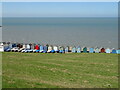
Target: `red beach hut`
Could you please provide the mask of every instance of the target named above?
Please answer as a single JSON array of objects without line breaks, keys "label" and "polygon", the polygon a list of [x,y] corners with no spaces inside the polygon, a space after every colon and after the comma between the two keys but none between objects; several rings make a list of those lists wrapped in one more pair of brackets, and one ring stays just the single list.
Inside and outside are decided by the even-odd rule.
[{"label": "red beach hut", "polygon": [[105,48],[102,48],[101,51],[101,53],[105,53]]},{"label": "red beach hut", "polygon": [[36,45],[35,48],[37,50],[39,50],[39,45]]}]

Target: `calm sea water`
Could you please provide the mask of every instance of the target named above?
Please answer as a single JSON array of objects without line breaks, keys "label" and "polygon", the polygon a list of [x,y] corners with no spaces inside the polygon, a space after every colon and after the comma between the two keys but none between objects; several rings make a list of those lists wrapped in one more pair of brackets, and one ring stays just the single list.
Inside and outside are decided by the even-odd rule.
[{"label": "calm sea water", "polygon": [[45,18],[3,18],[3,32],[2,30],[3,37],[3,41],[17,42],[30,43],[50,44],[53,45],[62,45],[66,46],[67,45],[76,46],[80,45],[81,46],[94,47],[98,46],[99,47],[104,47],[117,48],[118,46],[118,27],[117,18],[47,18],[43,17]]}]

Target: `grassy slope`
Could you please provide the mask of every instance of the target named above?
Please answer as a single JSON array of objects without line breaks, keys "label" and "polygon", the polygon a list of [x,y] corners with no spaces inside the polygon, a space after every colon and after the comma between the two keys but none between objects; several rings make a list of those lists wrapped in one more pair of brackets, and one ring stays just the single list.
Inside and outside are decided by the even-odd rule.
[{"label": "grassy slope", "polygon": [[107,87],[117,88],[118,86],[118,55],[116,54],[83,54],[85,53],[79,54],[73,54],[75,53],[67,54],[51,54],[31,53],[10,53],[4,52],[3,55],[3,88],[11,88],[9,87],[18,88],[74,88],[72,87],[81,88],[109,88]]}]

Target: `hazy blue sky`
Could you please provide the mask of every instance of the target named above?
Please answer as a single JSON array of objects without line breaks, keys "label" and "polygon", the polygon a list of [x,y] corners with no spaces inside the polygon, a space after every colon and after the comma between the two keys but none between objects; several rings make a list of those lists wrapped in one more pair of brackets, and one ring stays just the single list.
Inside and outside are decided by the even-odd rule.
[{"label": "hazy blue sky", "polygon": [[5,2],[1,5],[3,5],[3,17],[117,17],[118,5],[117,7],[118,3],[116,2]]}]

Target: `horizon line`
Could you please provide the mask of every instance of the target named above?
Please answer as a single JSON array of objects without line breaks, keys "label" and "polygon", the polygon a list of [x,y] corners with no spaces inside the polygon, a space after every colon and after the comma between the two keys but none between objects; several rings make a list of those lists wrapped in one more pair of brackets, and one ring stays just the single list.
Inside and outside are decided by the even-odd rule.
[{"label": "horizon line", "polygon": [[[39,18],[39,16],[28,16],[29,17],[23,16],[15,16],[16,19],[18,17],[19,18],[23,17],[22,18],[26,17],[24,18],[29,18],[34,17],[35,18]],[[67,17],[67,15],[65,18],[94,18],[94,16],[88,17],[83,17],[85,16],[81,17],[83,16],[79,17],[73,17],[75,16],[71,17]],[[4,16],[0,17],[1,18],[15,18],[12,16],[8,17]],[[58,16],[59,17],[54,16],[50,16],[51,19],[52,17],[55,18],[60,18],[58,17],[62,18],[60,17],[64,18],[65,17],[60,16],[62,17]],[[118,16],[108,16],[108,18],[114,17],[112,18],[118,18]],[[107,16],[96,16],[99,17],[103,17],[107,18]],[[44,15],[44,17],[40,16],[42,18],[47,18],[47,17],[50,18],[47,16],[45,17]],[[96,18],[96,17],[95,16],[95,18]]]}]

